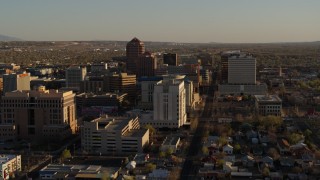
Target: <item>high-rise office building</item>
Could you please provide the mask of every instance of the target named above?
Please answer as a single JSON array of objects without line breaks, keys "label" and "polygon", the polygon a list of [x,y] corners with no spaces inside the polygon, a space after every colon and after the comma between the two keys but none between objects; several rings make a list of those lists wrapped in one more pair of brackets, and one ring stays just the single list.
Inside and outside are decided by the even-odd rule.
[{"label": "high-rise office building", "polygon": [[157,61],[155,56],[149,52],[145,52],[144,54],[140,55],[138,60],[137,67],[137,73],[136,71],[137,77],[148,76],[155,76],[155,71],[157,68]]},{"label": "high-rise office building", "polygon": [[240,50],[235,50],[233,51],[227,51],[221,52],[221,82],[224,83],[228,83],[228,61],[229,57],[234,56],[240,56]]},{"label": "high-rise office building", "polygon": [[127,66],[127,71],[128,73],[132,73],[136,74],[137,70],[137,65],[139,58],[139,56],[143,54],[145,51],[145,47],[143,42],[136,38],[133,38],[129,43],[128,41],[126,48]]},{"label": "high-rise office building", "polygon": [[18,90],[30,90],[30,84],[31,78],[29,73],[25,73],[19,74],[11,73],[13,74],[4,74],[3,77],[3,91],[4,93],[13,91]]},{"label": "high-rise office building", "polygon": [[232,56],[228,58],[228,84],[240,84],[244,85],[249,84],[256,84],[256,59],[251,56],[243,55],[239,55],[241,56]]},{"label": "high-rise office building", "polygon": [[66,71],[66,87],[69,88],[79,91],[80,89],[80,82],[83,81],[86,75],[87,71],[86,72],[86,67],[74,66],[70,66]]},{"label": "high-rise office building", "polygon": [[186,121],[186,93],[184,81],[182,80],[169,79],[171,80],[164,80],[160,81],[156,84],[155,84],[153,96],[154,111],[153,112],[153,120],[150,124],[157,128],[161,128],[165,127],[172,128],[178,128],[184,125]]},{"label": "high-rise office building", "polygon": [[136,98],[137,94],[136,87],[136,75],[129,75],[126,73],[121,73],[119,74],[113,74],[108,76],[106,80],[109,88],[109,92],[115,92],[124,93],[128,93],[128,99],[132,100]]},{"label": "high-rise office building", "polygon": [[40,86],[38,90],[24,91],[19,91],[7,92],[1,99],[1,107],[0,139],[5,140],[9,139],[13,140],[17,138],[37,140],[46,139],[63,139],[68,137],[73,133],[75,133],[76,129],[75,105],[74,100],[75,94],[71,91],[62,92],[55,90],[46,90],[44,86]]},{"label": "high-rise office building", "polygon": [[163,64],[167,64],[171,66],[176,66],[178,65],[178,61],[177,54],[173,53],[167,53],[163,54]]}]

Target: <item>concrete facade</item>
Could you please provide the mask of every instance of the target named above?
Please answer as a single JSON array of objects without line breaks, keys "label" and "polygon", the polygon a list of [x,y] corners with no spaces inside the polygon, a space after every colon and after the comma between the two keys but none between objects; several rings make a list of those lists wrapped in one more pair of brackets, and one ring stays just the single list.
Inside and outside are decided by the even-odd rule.
[{"label": "concrete facade", "polygon": [[161,128],[165,127],[172,128],[178,128],[184,125],[186,121],[186,92],[184,82],[183,80],[176,80],[172,79],[170,80],[164,80],[160,81],[155,85],[154,90],[153,99],[153,103],[155,111],[153,113],[153,120],[154,121],[150,120],[150,124],[157,128]]},{"label": "concrete facade", "polygon": [[255,102],[256,108],[259,114],[263,116],[273,115],[276,116],[281,116],[282,104],[282,100],[276,95],[255,95]]},{"label": "concrete facade", "polygon": [[149,130],[145,129],[140,129],[139,117],[132,118],[114,117],[102,117],[93,120],[90,122],[84,122],[81,132],[81,143],[83,149],[91,153],[114,153],[121,154],[143,152],[143,148],[149,143]]},{"label": "concrete facade", "polygon": [[18,138],[35,140],[42,139],[59,139],[57,138],[64,139],[76,132],[76,126],[77,126],[75,114],[75,104],[74,100],[75,94],[71,91],[63,92],[55,90],[47,90],[43,87],[37,90],[27,91],[15,91],[6,93],[1,100],[1,109],[0,138],[5,140]]}]

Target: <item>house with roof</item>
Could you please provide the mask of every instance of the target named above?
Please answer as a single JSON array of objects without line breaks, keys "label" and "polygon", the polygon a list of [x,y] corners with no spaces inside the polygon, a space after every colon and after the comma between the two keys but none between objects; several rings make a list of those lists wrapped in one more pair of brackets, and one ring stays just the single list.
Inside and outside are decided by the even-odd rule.
[{"label": "house with roof", "polygon": [[286,139],[280,138],[282,139],[278,139],[277,142],[277,148],[278,148],[281,155],[286,154],[287,154],[291,153],[290,149],[290,145],[288,141]]},{"label": "house with roof", "polygon": [[254,157],[253,157],[249,155],[246,155],[242,157],[241,160],[242,164],[247,167],[253,167],[255,162],[255,161]]},{"label": "house with roof", "polygon": [[293,167],[295,162],[294,158],[290,157],[281,157],[279,158],[280,164],[282,167]]},{"label": "house with roof", "polygon": [[233,146],[229,145],[231,144],[225,144],[227,145],[223,146],[223,152],[227,154],[228,155],[234,154],[233,153]]},{"label": "house with roof", "polygon": [[270,167],[273,167],[274,166],[273,162],[275,162],[272,160],[274,159],[269,156],[266,156],[262,158],[261,161],[262,163],[266,164]]},{"label": "house with roof", "polygon": [[258,136],[260,143],[268,143],[269,141],[268,132],[266,131],[259,131],[258,134]]}]

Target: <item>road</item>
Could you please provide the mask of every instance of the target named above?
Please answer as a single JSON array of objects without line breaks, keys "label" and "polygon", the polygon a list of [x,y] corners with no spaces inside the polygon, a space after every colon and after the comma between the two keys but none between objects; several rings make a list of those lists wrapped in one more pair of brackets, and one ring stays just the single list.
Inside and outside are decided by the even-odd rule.
[{"label": "road", "polygon": [[214,89],[211,85],[206,94],[207,96],[205,100],[205,105],[202,112],[201,117],[199,118],[199,122],[196,130],[190,145],[189,150],[186,157],[180,176],[180,179],[185,179],[183,180],[191,179],[189,180],[195,179],[199,168],[199,160],[197,155],[198,155],[202,148],[202,139],[204,135],[204,132],[206,132],[206,125],[209,121],[202,121],[201,119],[206,119],[211,118],[212,113],[213,99],[212,94],[213,96]]}]

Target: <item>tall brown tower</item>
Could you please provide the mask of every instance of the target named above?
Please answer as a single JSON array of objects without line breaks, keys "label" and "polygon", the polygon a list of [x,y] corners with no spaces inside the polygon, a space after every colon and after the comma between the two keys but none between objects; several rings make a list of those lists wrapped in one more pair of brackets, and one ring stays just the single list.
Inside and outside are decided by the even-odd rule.
[{"label": "tall brown tower", "polygon": [[144,54],[140,56],[137,65],[137,77],[148,76],[153,76],[155,75],[155,71],[157,67],[157,61],[155,56],[149,52],[145,52]]},{"label": "tall brown tower", "polygon": [[136,74],[137,70],[137,66],[136,68],[139,58],[139,56],[143,54],[145,52],[145,48],[144,43],[135,37],[131,41],[127,43],[126,49],[127,65],[127,71],[128,73],[132,73]]}]

